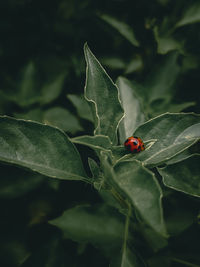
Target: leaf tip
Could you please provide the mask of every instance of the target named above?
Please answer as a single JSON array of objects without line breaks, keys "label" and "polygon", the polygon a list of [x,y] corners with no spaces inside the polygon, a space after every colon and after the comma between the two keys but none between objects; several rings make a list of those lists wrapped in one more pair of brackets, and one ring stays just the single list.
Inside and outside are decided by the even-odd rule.
[{"label": "leaf tip", "polygon": [[84,53],[86,58],[88,54],[92,52],[91,51],[89,47],[87,42],[85,42],[84,45]]},{"label": "leaf tip", "polygon": [[88,46],[87,41],[84,43],[84,50],[87,49]]}]

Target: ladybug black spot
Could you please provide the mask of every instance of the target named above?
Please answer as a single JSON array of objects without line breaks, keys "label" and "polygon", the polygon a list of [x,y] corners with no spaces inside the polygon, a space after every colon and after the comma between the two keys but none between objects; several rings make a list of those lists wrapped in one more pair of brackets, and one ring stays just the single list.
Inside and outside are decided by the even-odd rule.
[{"label": "ladybug black spot", "polygon": [[131,151],[131,145],[130,144],[126,146],[129,151]]},{"label": "ladybug black spot", "polygon": [[138,146],[139,151],[141,148],[141,146]]},{"label": "ladybug black spot", "polygon": [[133,144],[136,145],[139,143],[136,141],[134,141]]}]

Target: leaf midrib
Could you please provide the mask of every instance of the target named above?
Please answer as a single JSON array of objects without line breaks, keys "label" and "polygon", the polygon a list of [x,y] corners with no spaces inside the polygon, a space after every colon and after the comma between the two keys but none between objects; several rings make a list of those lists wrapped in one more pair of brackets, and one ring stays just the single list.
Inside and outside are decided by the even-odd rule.
[{"label": "leaf midrib", "polygon": [[[174,143],[153,154],[153,155],[144,161],[145,164],[148,164],[149,161],[157,157],[159,157],[157,156],[165,151],[169,150],[176,145],[178,146],[179,145],[185,143],[183,142],[181,143],[174,144],[176,143]],[[186,145],[187,144],[184,148],[179,151],[176,152],[169,157],[164,160],[168,160],[173,157],[177,154],[181,153],[182,152],[195,143],[200,139],[198,138],[195,138],[185,141]],[[194,140],[193,141],[193,142],[190,141]]]}]

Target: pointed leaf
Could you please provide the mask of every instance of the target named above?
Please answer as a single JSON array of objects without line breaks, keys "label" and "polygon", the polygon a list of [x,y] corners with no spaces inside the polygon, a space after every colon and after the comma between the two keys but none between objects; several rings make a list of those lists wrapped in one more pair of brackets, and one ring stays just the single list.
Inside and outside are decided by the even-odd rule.
[{"label": "pointed leaf", "polygon": [[[165,162],[166,165],[170,165],[181,161],[186,159],[192,155],[193,154],[192,151],[189,150],[193,147],[188,147],[190,148],[186,149],[182,152],[169,159],[169,160]],[[195,147],[195,144],[194,145]]]},{"label": "pointed leaf", "polygon": [[57,98],[60,94],[63,88],[64,81],[65,77],[65,74],[60,74],[57,78],[50,83],[46,84],[41,89],[40,103],[43,104],[48,104],[50,103]]},{"label": "pointed leaf", "polygon": [[200,22],[200,2],[197,1],[195,2],[185,9],[185,11],[180,21],[178,21],[177,25],[176,23],[176,28],[179,27],[189,24]]},{"label": "pointed leaf", "polygon": [[104,173],[108,183],[114,187],[120,192],[122,196],[125,195],[144,221],[156,231],[162,235],[166,235],[166,231],[163,219],[163,213],[161,200],[162,198],[162,191],[155,177],[154,173],[145,168],[141,163],[135,160],[118,162],[113,168],[110,161],[109,156],[107,152],[101,152],[101,160]]},{"label": "pointed leaf", "polygon": [[94,179],[96,179],[100,177],[101,176],[101,172],[100,167],[92,158],[88,158],[88,162],[90,169],[91,172]]},{"label": "pointed leaf", "polygon": [[75,107],[79,116],[82,118],[90,121],[93,122],[92,112],[90,107],[88,103],[84,97],[79,95],[68,94],[67,97],[73,104]]},{"label": "pointed leaf", "polygon": [[99,135],[105,135],[109,137],[112,142],[116,142],[116,133],[119,122],[123,116],[123,111],[120,104],[118,97],[118,89],[107,74],[101,65],[92,53],[86,43],[84,48],[85,56],[87,64],[87,71],[85,90],[85,98],[92,103],[93,107],[94,116],[96,117],[96,125],[95,134]]},{"label": "pointed leaf", "polygon": [[122,59],[120,57],[116,57],[108,56],[106,57],[102,57],[100,60],[104,66],[105,66],[111,69],[118,70],[122,70],[126,68],[126,62]]},{"label": "pointed leaf", "polygon": [[29,121],[19,120],[1,115],[0,120],[0,142],[1,146],[0,153],[0,161],[1,161],[20,166],[25,167],[50,177],[69,180],[87,180],[85,172],[83,168],[79,153],[63,132],[58,129],[38,123]]},{"label": "pointed leaf", "polygon": [[139,47],[137,46],[141,46],[136,38],[132,28],[127,24],[109,15],[103,14],[105,15],[101,15],[100,17],[114,28],[123,36],[133,45]]},{"label": "pointed leaf", "polygon": [[166,97],[164,98],[158,99],[154,101],[150,104],[150,108],[149,112],[153,118],[154,117],[157,116],[165,112],[175,113],[180,112],[187,108],[195,105],[195,102],[184,102],[179,104],[173,103],[171,98],[170,95],[167,99]]},{"label": "pointed leaf", "polygon": [[57,98],[60,94],[63,88],[64,78],[65,80],[65,74],[63,73],[58,76],[53,80],[50,82],[46,83],[41,87],[39,80],[38,72],[34,63],[33,62],[29,62],[25,68],[20,82],[19,85],[18,93],[14,95],[9,95],[8,98],[12,101],[14,101],[19,105],[23,107],[27,107],[36,103],[44,104],[48,104]]},{"label": "pointed leaf", "polygon": [[155,39],[157,42],[157,52],[161,54],[166,54],[171,51],[173,50],[177,50],[181,51],[183,48],[183,42],[181,42],[175,39],[173,35],[173,32],[171,22],[171,17],[165,16],[162,21],[161,24],[154,27],[153,31]]},{"label": "pointed leaf", "polygon": [[64,235],[64,238],[68,238],[74,240],[72,241],[88,243],[89,242],[96,246],[104,247],[105,245],[109,249],[116,248],[120,246],[122,240],[123,230],[124,226],[122,220],[117,215],[116,211],[113,209],[104,205],[97,205],[93,206],[87,205],[80,205],[73,208],[67,210],[59,217],[49,222],[54,225],[55,225],[61,229]]},{"label": "pointed leaf", "polygon": [[187,108],[195,105],[195,102],[182,102],[184,103],[176,104],[174,103],[168,104],[168,108],[165,110],[168,110],[168,112],[175,113],[180,112],[185,109]]},{"label": "pointed leaf", "polygon": [[23,107],[26,107],[38,101],[38,92],[36,89],[36,80],[36,68],[34,63],[33,62],[29,62],[26,66],[23,72],[22,78],[19,85],[19,92],[16,96],[12,96],[13,98],[17,103],[18,104]]},{"label": "pointed leaf", "polygon": [[158,170],[162,177],[163,177],[163,181],[165,185],[171,188],[185,193],[194,196],[200,197],[200,183],[199,179],[200,169],[200,155],[194,155],[182,161],[171,165],[169,165],[163,168],[159,168]]},{"label": "pointed leaf", "polygon": [[144,64],[141,55],[136,55],[136,56],[132,58],[128,64],[128,66],[126,63],[126,68],[124,73],[127,74],[128,74],[142,70]]},{"label": "pointed leaf", "polygon": [[158,64],[147,79],[145,83],[146,92],[144,92],[148,98],[147,97],[148,102],[151,102],[155,100],[155,99],[159,99],[164,97],[168,97],[168,95],[173,93],[173,88],[175,84],[177,78],[180,72],[180,67],[178,63],[178,54],[176,51],[172,51],[174,52],[169,53],[160,64]]},{"label": "pointed leaf", "polygon": [[18,119],[30,120],[40,122],[42,122],[43,114],[43,110],[40,108],[33,108],[26,112],[20,113],[14,113],[14,117]]},{"label": "pointed leaf", "polygon": [[44,112],[43,118],[43,122],[46,124],[54,126],[59,128],[69,133],[74,134],[80,131],[83,131],[83,129],[79,121],[76,116],[66,109],[61,107],[53,107]]},{"label": "pointed leaf", "polygon": [[183,45],[171,36],[159,36],[158,33],[154,36],[156,36],[156,40],[158,45],[157,50],[158,53],[161,54],[166,54],[171,51],[176,50],[181,50]]},{"label": "pointed leaf", "polygon": [[182,152],[197,142],[200,137],[200,116],[195,114],[189,113],[166,113],[148,121],[139,127],[134,134],[135,135],[142,138],[145,141],[152,139],[156,140],[148,148],[135,156],[136,159],[143,161],[145,165],[152,166],[158,165],[168,160],[173,157]]},{"label": "pointed leaf", "polygon": [[160,187],[153,173],[144,167],[140,162],[136,161],[125,161],[123,162],[119,162],[114,168],[115,176],[114,174],[114,179],[116,183],[119,187],[128,197],[131,201],[136,210],[137,210],[143,219],[157,232],[163,235],[166,235],[166,231],[163,218],[163,213],[161,200],[162,198],[162,192]]},{"label": "pointed leaf", "polygon": [[125,114],[124,118],[121,121],[119,126],[120,140],[122,144],[123,144],[126,139],[127,138],[131,136],[132,134],[140,124],[144,122],[145,118],[140,101],[138,98],[133,86],[130,81],[125,78],[121,77],[119,77],[117,81],[117,85],[119,89],[121,102],[122,106],[124,110]]},{"label": "pointed leaf", "polygon": [[79,137],[71,138],[71,140],[74,144],[75,143],[88,146],[95,150],[110,150],[111,146],[111,143],[108,137],[103,135],[99,135],[91,136],[84,135]]}]

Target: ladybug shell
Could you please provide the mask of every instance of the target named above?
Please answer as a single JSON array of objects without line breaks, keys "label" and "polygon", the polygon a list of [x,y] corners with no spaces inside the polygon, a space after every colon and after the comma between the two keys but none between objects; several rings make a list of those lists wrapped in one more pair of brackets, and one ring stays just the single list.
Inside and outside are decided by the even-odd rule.
[{"label": "ladybug shell", "polygon": [[135,153],[137,153],[144,150],[145,148],[143,141],[142,142],[141,138],[134,136],[132,136],[128,138],[124,143],[124,145],[128,151]]}]

